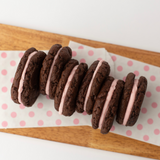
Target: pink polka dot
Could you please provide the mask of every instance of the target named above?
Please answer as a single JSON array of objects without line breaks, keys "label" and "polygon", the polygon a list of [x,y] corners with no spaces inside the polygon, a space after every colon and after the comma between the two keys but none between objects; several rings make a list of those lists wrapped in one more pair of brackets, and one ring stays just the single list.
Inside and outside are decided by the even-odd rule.
[{"label": "pink polka dot", "polygon": [[150,136],[147,135],[143,136],[143,140],[146,141],[150,140],[149,139],[149,137]]},{"label": "pink polka dot", "polygon": [[142,108],[141,111],[143,114],[147,113],[147,109],[146,108]]},{"label": "pink polka dot", "polygon": [[85,59],[81,59],[80,62],[81,63],[86,63],[86,60]]},{"label": "pink polka dot", "polygon": [[48,95],[45,96],[47,97],[45,98],[50,99]]},{"label": "pink polka dot", "polygon": [[85,111],[81,114],[86,115],[87,115],[86,111]]},{"label": "pink polka dot", "polygon": [[125,82],[126,78],[127,77],[123,77],[123,81]]},{"label": "pink polka dot", "polygon": [[2,109],[5,110],[9,107],[8,106],[7,104],[2,104]]},{"label": "pink polka dot", "polygon": [[151,92],[147,91],[149,92],[146,92],[146,97],[151,97]]},{"label": "pink polka dot", "polygon": [[93,50],[89,50],[88,53],[89,56],[93,56],[94,54]]},{"label": "pink polka dot", "polygon": [[117,57],[116,59],[116,56],[113,56],[111,57],[113,61],[116,61]]},{"label": "pink polka dot", "polygon": [[77,54],[76,51],[72,51],[72,55],[74,58]]},{"label": "pink polka dot", "polygon": [[153,118],[152,120],[151,118],[147,120],[148,124],[153,124]]},{"label": "pink polka dot", "polygon": [[6,71],[5,69],[1,71],[2,76],[3,75],[7,75],[7,69]]},{"label": "pink polka dot", "polygon": [[16,112],[12,112],[11,115],[12,118],[14,118],[18,115],[17,114]]},{"label": "pink polka dot", "polygon": [[156,79],[156,77],[155,76],[151,76],[150,79],[151,81],[155,81]]},{"label": "pink polka dot", "polygon": [[10,82],[13,83],[14,78],[11,78]]},{"label": "pink polka dot", "polygon": [[153,102],[152,105],[153,108],[157,108],[157,103],[155,102]]},{"label": "pink polka dot", "polygon": [[35,113],[32,111],[29,112],[29,117],[34,117]]},{"label": "pink polka dot", "polygon": [[156,89],[157,92],[160,92],[160,86],[157,86]]},{"label": "pink polka dot", "polygon": [[115,126],[112,126],[111,131],[114,131],[115,130]]},{"label": "pink polka dot", "polygon": [[159,119],[160,117],[160,112],[158,115]]},{"label": "pink polka dot", "polygon": [[159,135],[160,134],[160,130],[159,129],[155,129],[154,132],[155,135]]},{"label": "pink polka dot", "polygon": [[127,136],[131,136],[132,135],[132,131],[131,130],[127,130],[126,133]]},{"label": "pink polka dot", "polygon": [[2,92],[5,92],[3,93],[7,92],[8,88],[7,90],[7,87],[2,87]]},{"label": "pink polka dot", "polygon": [[7,121],[3,121],[2,124],[3,127],[7,127],[8,126],[8,122]]},{"label": "pink polka dot", "polygon": [[101,58],[96,59],[99,60],[99,61],[103,59]]},{"label": "pink polka dot", "polygon": [[38,103],[37,106],[39,109],[43,108],[43,104],[42,103]]},{"label": "pink polka dot", "polygon": [[56,125],[61,125],[61,123],[62,123],[60,119],[57,119],[56,121]]},{"label": "pink polka dot", "polygon": [[2,58],[6,58],[7,57],[7,53],[3,52],[2,51],[1,56]]},{"label": "pink polka dot", "polygon": [[122,71],[123,69],[123,67],[122,66],[118,66],[117,69],[118,71]]},{"label": "pink polka dot", "polygon": [[79,120],[78,119],[74,119],[73,123],[75,124],[79,124]]},{"label": "pink polka dot", "polygon": [[16,62],[14,60],[10,62],[11,67],[12,66],[15,66],[16,64]]},{"label": "pink polka dot", "polygon": [[137,127],[138,130],[142,130],[143,128],[144,127],[140,124],[138,124]]},{"label": "pink polka dot", "polygon": [[145,65],[147,66],[144,66],[144,70],[147,71],[149,71],[149,66]]},{"label": "pink polka dot", "polygon": [[20,121],[20,126],[22,126],[22,127],[26,125],[26,122],[24,121]]},{"label": "pink polka dot", "polygon": [[133,64],[133,62],[132,61],[128,61],[127,65],[130,66],[134,65]]},{"label": "pink polka dot", "polygon": [[134,71],[134,74],[137,76],[139,76],[139,71]]},{"label": "pink polka dot", "polygon": [[22,104],[19,105],[20,109],[24,109],[26,107]]},{"label": "pink polka dot", "polygon": [[39,126],[42,126],[44,124],[43,120],[39,120],[38,123]]},{"label": "pink polka dot", "polygon": [[20,58],[22,58],[24,54],[23,52],[20,52],[19,55]]},{"label": "pink polka dot", "polygon": [[79,46],[78,49],[84,49],[84,47],[83,46]]},{"label": "pink polka dot", "polygon": [[52,116],[52,111],[47,111],[47,116],[50,117]]}]

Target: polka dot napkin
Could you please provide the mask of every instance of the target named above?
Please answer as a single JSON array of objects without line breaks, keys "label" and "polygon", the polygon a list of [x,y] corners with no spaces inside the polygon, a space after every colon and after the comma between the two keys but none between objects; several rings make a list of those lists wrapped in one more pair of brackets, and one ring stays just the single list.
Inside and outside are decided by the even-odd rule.
[{"label": "polka dot napkin", "polygon": [[[114,63],[114,67],[111,67],[112,72],[114,72],[114,77],[118,79],[122,79],[125,80],[126,76],[129,72],[134,72],[137,78],[138,78],[143,75],[147,78],[148,82],[148,87],[146,93],[145,99],[144,100],[139,118],[136,124],[132,127],[127,127],[120,125],[115,121],[111,130],[111,132],[125,136],[132,138],[149,143],[160,146],[160,68],[147,64],[137,61],[120,56],[117,55],[112,53],[107,53],[105,54],[110,55]],[[74,42],[70,41],[69,45],[72,49],[74,53],[82,53],[78,51],[83,49],[87,51],[93,49],[93,48]],[[95,53],[91,56],[93,56],[97,53]],[[105,60],[108,61],[108,59]]]},{"label": "polka dot napkin", "polygon": [[[111,68],[111,75],[115,77],[115,78],[124,79],[128,72],[134,72],[136,75],[138,77],[142,75],[146,76],[149,82],[149,87],[148,87],[144,103],[143,104],[140,116],[138,121],[134,127],[128,127],[120,126],[115,121],[111,131],[114,133],[126,136],[132,138],[150,143],[157,145],[160,145],[160,98],[159,100],[160,92],[160,84],[157,82],[160,82],[160,68],[146,64],[140,62],[116,55],[109,53],[103,48],[97,49],[73,42],[70,42],[69,46],[73,49],[73,57],[81,62],[85,62],[89,65],[97,59],[105,59],[110,64]],[[31,107],[27,108],[22,105],[15,104],[11,99],[10,90],[13,80],[16,69],[21,57],[23,56],[24,51],[0,51],[0,128],[11,128],[38,127],[61,126],[91,125],[91,117],[84,112],[83,114],[74,113],[72,117],[65,117],[60,115],[55,111],[54,106],[54,102],[46,96],[40,95],[35,104]]]}]

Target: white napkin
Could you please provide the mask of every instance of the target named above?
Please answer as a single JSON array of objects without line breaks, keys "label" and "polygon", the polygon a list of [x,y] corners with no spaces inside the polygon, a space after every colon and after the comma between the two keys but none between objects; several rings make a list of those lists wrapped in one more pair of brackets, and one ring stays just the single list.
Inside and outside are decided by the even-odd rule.
[{"label": "white napkin", "polygon": [[[115,122],[111,130],[111,132],[129,137],[157,145],[160,145],[160,107],[160,100],[158,99],[160,95],[160,84],[157,83],[160,82],[160,69],[157,67],[116,55],[109,53],[103,48],[97,49],[73,42],[71,41],[69,45],[73,51],[73,57],[81,62],[86,62],[90,66],[91,63],[97,59],[105,59],[110,64],[111,70],[111,75],[117,78],[122,79],[131,71],[135,72],[138,76],[143,75],[147,77],[149,84],[144,102],[142,107],[142,111],[138,120],[138,121],[134,127],[125,127],[120,125]],[[81,114],[75,113],[70,117],[65,117],[58,114],[54,107],[54,101],[49,99],[48,100],[48,96],[39,95],[39,97],[33,106],[29,108],[14,103],[11,99],[10,90],[12,83],[13,78],[18,64],[24,52],[25,51],[0,51],[0,128],[19,128],[38,127],[61,126],[91,125],[91,117],[85,113]]]},{"label": "white napkin", "polygon": [[[127,127],[120,125],[115,121],[111,130],[111,132],[125,136],[153,144],[160,146],[160,68],[144,63],[134,60],[127,58],[111,53],[106,52],[107,56],[110,55],[114,63],[115,67],[115,68],[111,67],[111,70],[115,70],[115,78],[125,80],[126,75],[130,72],[134,72],[137,76],[135,77],[138,78],[141,76],[145,76],[146,77],[148,81],[148,85],[145,98],[142,107],[140,115],[138,120],[136,124],[132,127]],[[79,48],[83,48],[84,50],[88,51],[88,49],[94,49],[87,46],[74,42],[70,41],[69,45],[72,49],[74,51],[78,52],[79,54],[81,53]],[[107,57],[105,61],[108,61]],[[112,74],[113,71],[110,73]]]}]

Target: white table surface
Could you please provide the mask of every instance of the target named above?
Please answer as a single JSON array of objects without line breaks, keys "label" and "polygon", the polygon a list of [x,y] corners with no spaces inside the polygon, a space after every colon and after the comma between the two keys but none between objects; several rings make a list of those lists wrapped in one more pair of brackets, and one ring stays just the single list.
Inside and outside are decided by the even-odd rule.
[{"label": "white table surface", "polygon": [[4,133],[0,133],[0,159],[3,160],[63,160],[61,159],[68,160],[107,160],[105,159],[114,160],[148,160],[150,159],[127,155],[111,152],[94,149],[71,145],[43,140],[42,140],[20,136]]},{"label": "white table surface", "polygon": [[20,0],[0,0],[0,23],[10,24],[23,27],[36,29],[46,31],[62,34],[79,37],[100,41],[116,44],[137,48],[159,52],[160,52],[160,0],[28,0],[24,1]]},{"label": "white table surface", "polygon": [[[44,0],[29,0],[25,1],[19,0],[0,0],[0,23],[40,30],[67,35],[89,39],[126,46],[153,51],[160,52],[160,0],[97,0]],[[13,135],[0,133],[0,159],[7,160],[14,159],[19,160],[32,159],[36,160],[48,159],[46,160],[55,159],[94,159],[107,159],[105,158],[114,159],[135,159],[135,157],[104,151],[96,150],[75,146],[40,140]],[[136,159],[144,159],[142,158],[136,157]]]}]

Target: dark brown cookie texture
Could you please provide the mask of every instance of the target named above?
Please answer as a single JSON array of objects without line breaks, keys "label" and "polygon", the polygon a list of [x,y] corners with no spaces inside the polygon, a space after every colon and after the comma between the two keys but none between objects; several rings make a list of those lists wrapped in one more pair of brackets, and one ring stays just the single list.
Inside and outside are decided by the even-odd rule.
[{"label": "dark brown cookie texture", "polygon": [[[98,65],[100,63],[101,64],[97,70],[98,64],[97,66],[95,70],[91,80],[88,87],[84,102],[84,109],[89,115],[93,113],[92,112],[94,105],[96,99],[103,83],[108,76],[110,72],[110,68],[109,64],[105,61],[100,61],[99,60]],[[86,109],[85,106],[85,100],[86,102]],[[88,98],[87,96],[88,93]],[[91,83],[92,81],[92,85]],[[89,89],[90,87],[90,91]]]},{"label": "dark brown cookie texture", "polygon": [[135,78],[135,74],[133,73],[129,73],[126,78],[124,88],[121,99],[119,106],[117,117],[117,121],[120,125],[121,123],[122,125],[123,121],[126,111],[130,97],[134,83]]},{"label": "dark brown cookie texture", "polygon": [[75,66],[79,64],[77,60],[73,59],[71,59],[65,66],[63,71],[61,75],[61,77],[56,90],[54,102],[55,109],[58,111],[59,109],[59,107],[61,99],[65,85],[67,82],[69,76],[72,70]]},{"label": "dark brown cookie texture", "polygon": [[[123,92],[124,82],[121,80],[117,80],[117,83],[114,90],[111,98],[109,102],[107,113],[105,114],[101,129],[101,133],[103,134],[107,134],[110,130],[113,124],[116,113],[117,113],[118,105],[121,96],[122,90]],[[99,122],[102,115],[102,111],[103,111],[106,99],[110,90],[111,86],[114,81],[114,78],[109,76],[105,81],[99,93],[95,103],[94,106],[92,114],[92,127],[95,129],[99,128]]]},{"label": "dark brown cookie texture", "polygon": [[137,91],[137,92],[134,104],[133,103],[133,107],[128,121],[126,125],[127,126],[133,126],[136,122],[139,116],[139,115],[141,108],[143,102],[147,87],[147,79],[145,77],[141,76],[139,80]]},{"label": "dark brown cookie texture", "polygon": [[30,54],[36,51],[37,53],[30,59],[27,69],[26,67],[25,77],[23,83],[23,89],[21,95],[21,100],[24,106],[31,107],[36,100],[40,92],[39,91],[39,84],[40,70],[42,66],[42,63],[46,55],[44,52],[40,51],[38,51],[34,48],[29,48],[24,54],[17,68],[14,79],[11,89],[11,94],[12,100],[16,103],[20,104],[19,100],[18,99],[18,92],[20,80],[24,69],[27,62],[28,58]]},{"label": "dark brown cookie texture", "polygon": [[81,63],[76,70],[71,81],[69,86],[65,97],[64,102],[62,113],[63,115],[67,116],[71,116],[75,111],[76,104],[76,100],[78,93],[79,88],[84,77],[86,73],[88,68],[87,64],[83,63]]},{"label": "dark brown cookie texture", "polygon": [[51,66],[53,62],[54,58],[56,55],[58,51],[62,46],[60,44],[57,44],[53,45],[49,51],[47,56],[45,58],[43,62],[42,67],[40,73],[40,93],[44,95],[46,95],[46,90],[45,92],[46,85],[48,78]]},{"label": "dark brown cookie texture", "polygon": [[[40,73],[40,93],[46,95],[46,89],[47,81],[49,80],[49,97],[52,99],[54,99],[57,86],[62,72],[66,63],[71,59],[72,55],[72,50],[68,47],[63,47],[59,44],[56,44],[52,46],[43,62],[43,66]],[[58,56],[52,69],[52,73],[51,71],[51,68],[53,62],[57,54],[57,56]],[[48,79],[50,72],[51,72],[51,75],[50,79]]]},{"label": "dark brown cookie texture", "polygon": [[92,114],[92,126],[95,130],[96,129],[99,127],[99,120],[101,116],[102,111],[104,106],[104,104],[106,100],[106,98],[112,83],[114,80],[114,78],[109,76],[104,83],[100,91],[100,93],[99,93],[95,102]]},{"label": "dark brown cookie texture", "polygon": [[[135,101],[134,101],[132,109],[128,120],[126,126],[133,126],[136,122],[139,116],[140,111],[142,103],[143,103],[144,98],[147,87],[147,79],[145,77],[141,76],[138,81],[137,92],[136,91]],[[122,95],[121,101],[119,107],[117,114],[117,116],[116,120],[119,124],[123,124],[124,119],[126,112],[129,101],[133,87],[134,80],[135,76],[133,73],[129,73],[127,77],[130,76],[132,76],[132,78],[128,79],[130,78],[126,79],[126,80],[124,88]]]},{"label": "dark brown cookie texture", "polygon": [[91,66],[89,68],[83,80],[79,90],[78,96],[76,102],[76,111],[80,113],[83,113],[84,111],[84,103],[86,95],[88,88],[89,85],[95,70],[99,62],[98,60],[94,62],[93,62]]}]

